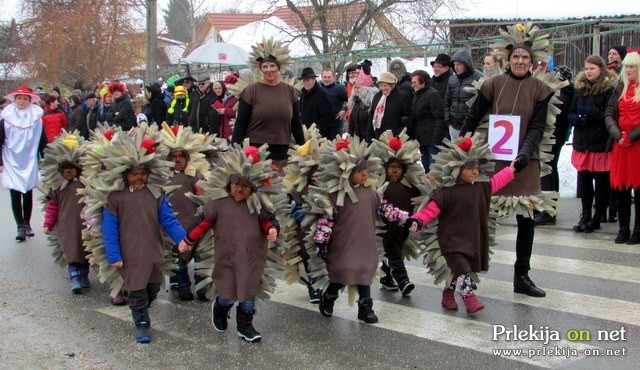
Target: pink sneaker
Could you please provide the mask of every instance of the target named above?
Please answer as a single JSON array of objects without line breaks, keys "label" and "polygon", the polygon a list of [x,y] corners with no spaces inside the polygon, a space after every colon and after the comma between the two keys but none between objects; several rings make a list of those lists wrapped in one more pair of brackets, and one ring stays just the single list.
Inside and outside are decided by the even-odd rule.
[{"label": "pink sneaker", "polygon": [[447,310],[457,311],[458,310],[458,306],[455,300],[455,298],[454,291],[447,289],[443,291],[442,295],[442,299],[441,306]]},{"label": "pink sneaker", "polygon": [[468,316],[469,315],[473,314],[485,308],[484,304],[472,293],[469,293],[464,301],[466,308]]}]

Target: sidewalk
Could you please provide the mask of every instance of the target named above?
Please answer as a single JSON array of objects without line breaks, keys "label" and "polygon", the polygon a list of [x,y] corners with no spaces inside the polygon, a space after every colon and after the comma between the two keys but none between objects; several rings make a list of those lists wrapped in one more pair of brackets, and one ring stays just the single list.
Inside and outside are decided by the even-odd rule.
[{"label": "sidewalk", "polygon": [[[580,199],[576,198],[567,198],[561,197],[559,200],[556,219],[556,225],[546,225],[536,226],[537,229],[547,229],[572,231],[572,227],[579,222],[581,208]],[[601,229],[593,231],[594,233],[609,234],[617,235],[618,230],[618,223],[610,223],[601,223]],[[515,216],[498,221],[500,225],[517,226]]]}]

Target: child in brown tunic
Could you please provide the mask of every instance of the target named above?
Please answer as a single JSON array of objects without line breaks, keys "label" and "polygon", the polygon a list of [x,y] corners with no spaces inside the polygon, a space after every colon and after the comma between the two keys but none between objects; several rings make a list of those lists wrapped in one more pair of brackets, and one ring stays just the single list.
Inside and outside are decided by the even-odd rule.
[{"label": "child in brown tunic", "polygon": [[[454,277],[443,291],[442,306],[448,310],[458,310],[454,295],[456,284],[459,288],[468,314],[472,314],[483,309],[484,305],[473,293],[473,282],[469,273],[488,271],[489,249],[488,218],[491,195],[506,185],[514,179],[515,166],[516,160],[512,161],[510,166],[505,168],[493,176],[489,182],[476,182],[476,178],[480,175],[478,158],[471,158],[463,164],[456,182],[453,186],[441,188],[435,191],[430,202],[417,213],[411,216],[410,220],[415,219],[419,220],[425,225],[438,216],[439,222],[437,232],[439,245],[443,255]],[[461,138],[457,145],[464,149],[463,141],[470,138]],[[409,230],[416,231],[419,227],[412,226]]]},{"label": "child in brown tunic", "polygon": [[[383,245],[387,261],[383,261],[382,269],[386,276],[379,278],[383,288],[392,291],[400,290],[403,296],[409,296],[415,286],[409,279],[402,255],[402,248],[409,235],[408,229],[393,222],[385,221],[385,227],[386,231],[383,237]],[[387,187],[383,195],[385,200],[402,210],[408,212],[412,212],[413,208],[411,199],[420,195],[420,191],[413,187],[405,185],[400,181],[407,170],[406,165],[396,158],[392,158],[385,162]]]},{"label": "child in brown tunic", "polygon": [[333,219],[326,216],[319,219],[313,239],[316,244],[318,256],[325,260],[330,284],[320,298],[319,310],[322,315],[328,317],[332,316],[334,303],[338,296],[339,291],[346,285],[357,286],[359,295],[358,306],[358,319],[368,323],[377,323],[378,319],[372,307],[373,303],[370,293],[370,286],[375,274],[379,260],[376,244],[376,221],[378,215],[386,221],[404,224],[409,213],[400,211],[391,204],[382,202],[380,194],[370,186],[365,186],[369,175],[366,159],[360,158],[355,161],[355,166],[352,170],[349,179],[357,200],[353,202],[350,197],[345,197],[343,206],[337,206],[337,193],[330,194],[331,201],[334,206]]},{"label": "child in brown tunic", "polygon": [[214,328],[220,332],[226,331],[228,313],[237,300],[237,327],[239,336],[249,342],[261,341],[261,336],[252,325],[255,298],[258,292],[267,257],[267,242],[276,240],[279,230],[279,226],[274,215],[263,210],[259,213],[250,213],[246,202],[254,190],[251,181],[240,175],[231,175],[227,189],[229,196],[209,201],[204,208],[202,221],[193,229],[188,234],[178,247],[181,252],[186,251],[209,229],[213,227],[215,242],[215,265],[212,277],[218,293],[212,308],[212,319]]},{"label": "child in brown tunic", "polygon": [[157,295],[164,277],[163,272],[164,256],[161,226],[176,244],[182,240],[186,233],[177,220],[169,203],[163,193],[157,197],[146,185],[151,171],[147,167],[129,168],[125,175],[125,189],[110,194],[103,212],[103,218],[101,225],[104,236],[104,243],[108,259],[112,266],[121,269],[125,284],[127,300],[137,329],[136,340],[140,343],[150,342],[150,321],[148,308]]},{"label": "child in brown tunic", "polygon": [[[189,162],[189,154],[186,150],[179,148],[170,149],[168,160],[175,163],[174,172],[171,182],[172,185],[180,185],[179,189],[169,195],[170,200],[179,222],[182,227],[186,229],[196,221],[197,205],[187,197],[188,193],[199,194],[199,189],[196,185],[197,181],[201,179],[200,175],[192,176],[185,174],[185,169]],[[187,301],[193,300],[193,294],[191,291],[191,281],[189,276],[188,267],[191,257],[191,253],[185,253],[179,255],[177,264],[179,269],[174,270],[175,276],[170,279],[171,282],[175,281],[177,285],[180,300]],[[197,296],[200,301],[209,301],[206,295],[207,287],[206,286],[197,290]],[[196,273],[194,277],[196,285],[203,279]],[[193,254],[196,261],[198,261],[200,257],[195,248]]]},{"label": "child in brown tunic", "polygon": [[59,231],[56,236],[62,248],[64,257],[68,264],[67,268],[71,283],[71,291],[75,294],[79,294],[83,288],[88,288],[92,285],[89,280],[89,263],[87,259],[82,240],[82,232],[83,226],[81,216],[82,206],[79,202],[80,196],[76,194],[77,190],[84,187],[79,180],[81,169],[71,162],[65,162],[60,165],[60,171],[62,175],[68,182],[62,189],[52,189],[47,197],[48,201],[42,233],[49,235],[53,230]]}]

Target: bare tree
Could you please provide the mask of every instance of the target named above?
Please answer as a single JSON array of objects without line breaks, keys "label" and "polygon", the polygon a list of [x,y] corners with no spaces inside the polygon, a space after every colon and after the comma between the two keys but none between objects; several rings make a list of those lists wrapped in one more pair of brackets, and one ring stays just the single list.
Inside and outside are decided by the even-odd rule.
[{"label": "bare tree", "polygon": [[[412,18],[424,25],[426,19],[433,17],[440,8],[447,7],[456,8],[459,0],[285,0],[286,6],[294,15],[294,19],[287,21],[295,27],[280,30],[291,40],[301,39],[317,54],[325,54],[332,53],[346,57],[349,51],[353,50],[355,46],[366,47],[396,45],[408,45],[413,43],[412,34],[395,26],[404,23],[397,20]],[[277,16],[280,0],[267,0],[270,4],[270,12]],[[345,64],[344,60],[333,67],[340,71]],[[325,62],[323,67],[327,67],[329,63]]]},{"label": "bare tree", "polygon": [[145,40],[144,35],[135,31],[136,25],[131,15],[139,6],[135,0],[108,0],[68,1],[58,0],[54,2],[33,0],[25,3],[25,14],[31,16],[20,24],[20,31],[23,44],[20,49],[21,59],[29,62],[32,73],[40,80],[51,85],[58,84],[85,90],[104,79],[120,77],[128,74],[133,67],[144,63]]}]

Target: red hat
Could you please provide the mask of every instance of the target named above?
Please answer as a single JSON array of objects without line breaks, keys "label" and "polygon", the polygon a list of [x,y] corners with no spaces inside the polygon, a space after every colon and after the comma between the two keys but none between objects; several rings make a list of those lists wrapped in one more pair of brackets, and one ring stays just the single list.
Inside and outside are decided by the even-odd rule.
[{"label": "red hat", "polygon": [[226,85],[230,84],[232,85],[238,82],[238,77],[232,74],[226,76],[224,80],[224,84]]},{"label": "red hat", "polygon": [[360,73],[356,79],[354,83],[354,85],[362,86],[367,87],[373,87],[373,80],[371,76],[363,73]]},{"label": "red hat", "polygon": [[33,91],[27,87],[23,85],[17,89],[7,94],[6,98],[12,102],[15,102],[15,97],[18,95],[26,95],[30,97],[32,103],[38,102],[40,100],[40,96],[37,94],[33,93]]}]

